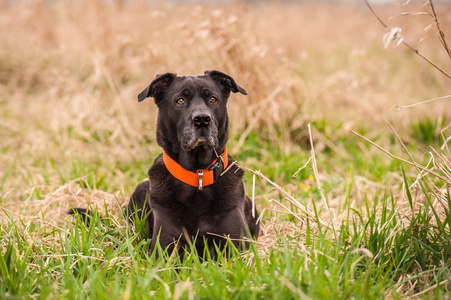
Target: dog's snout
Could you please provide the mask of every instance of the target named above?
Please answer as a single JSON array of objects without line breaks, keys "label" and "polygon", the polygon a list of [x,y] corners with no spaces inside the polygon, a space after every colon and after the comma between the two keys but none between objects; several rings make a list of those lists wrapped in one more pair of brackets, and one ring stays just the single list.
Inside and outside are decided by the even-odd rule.
[{"label": "dog's snout", "polygon": [[211,116],[207,113],[198,113],[193,115],[193,120],[192,118],[194,125],[195,125],[199,127],[206,127],[210,124],[211,120]]}]

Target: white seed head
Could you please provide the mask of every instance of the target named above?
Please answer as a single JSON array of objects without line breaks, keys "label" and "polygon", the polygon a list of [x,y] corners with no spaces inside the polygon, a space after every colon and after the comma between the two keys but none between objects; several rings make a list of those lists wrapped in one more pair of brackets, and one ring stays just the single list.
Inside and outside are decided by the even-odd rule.
[{"label": "white seed head", "polygon": [[387,47],[392,46],[394,49],[402,43],[404,38],[401,33],[402,33],[402,29],[399,27],[392,27],[385,35],[384,33],[383,40],[384,48],[389,48]]}]

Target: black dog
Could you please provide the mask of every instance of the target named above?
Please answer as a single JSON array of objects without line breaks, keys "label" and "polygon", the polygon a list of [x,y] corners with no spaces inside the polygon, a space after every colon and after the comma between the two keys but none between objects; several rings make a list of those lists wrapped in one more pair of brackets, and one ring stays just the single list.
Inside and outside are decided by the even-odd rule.
[{"label": "black dog", "polygon": [[153,97],[158,108],[157,142],[163,149],[163,154],[157,157],[148,173],[149,179],[139,184],[132,195],[129,203],[125,210],[130,220],[135,212],[141,217],[148,216],[145,222],[151,242],[151,251],[155,248],[158,239],[161,247],[171,252],[175,249],[195,241],[198,253],[202,255],[205,243],[204,238],[211,251],[215,246],[225,246],[225,237],[230,238],[237,248],[247,248],[250,244],[241,241],[248,236],[248,231],[255,240],[259,233],[258,212],[252,213],[252,203],[245,193],[242,178],[244,172],[235,165],[233,160],[226,152],[226,145],[229,137],[228,126],[227,102],[231,92],[247,94],[245,90],[235,83],[233,78],[219,71],[206,71],[204,75],[179,77],[171,73],[157,75],[147,88],[137,96],[140,102],[149,97]]}]

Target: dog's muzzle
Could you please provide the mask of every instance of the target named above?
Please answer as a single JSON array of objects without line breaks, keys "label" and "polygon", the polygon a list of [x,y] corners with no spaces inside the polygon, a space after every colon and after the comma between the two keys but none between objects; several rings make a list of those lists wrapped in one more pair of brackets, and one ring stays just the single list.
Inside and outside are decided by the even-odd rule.
[{"label": "dog's muzzle", "polygon": [[183,131],[183,136],[181,142],[182,146],[185,151],[190,151],[199,147],[202,147],[206,150],[212,150],[217,146],[218,142],[218,130],[214,118],[207,112],[198,112],[193,114],[188,120],[188,124]]}]

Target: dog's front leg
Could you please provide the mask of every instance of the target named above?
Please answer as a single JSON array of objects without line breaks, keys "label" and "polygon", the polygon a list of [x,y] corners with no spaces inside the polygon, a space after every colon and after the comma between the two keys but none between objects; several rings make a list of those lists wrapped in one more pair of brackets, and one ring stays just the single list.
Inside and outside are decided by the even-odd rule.
[{"label": "dog's front leg", "polygon": [[172,222],[171,218],[161,216],[158,211],[154,210],[154,220],[152,237],[151,246],[151,253],[155,252],[155,257],[158,258],[160,253],[155,250],[158,244],[162,250],[166,250],[168,254],[172,254],[172,252],[176,250],[178,251],[184,241],[183,230],[173,222]]},{"label": "dog's front leg", "polygon": [[245,217],[243,210],[239,208],[237,208],[223,214],[217,228],[217,233],[224,236],[227,236],[235,246],[239,249],[249,249],[248,234]]}]

